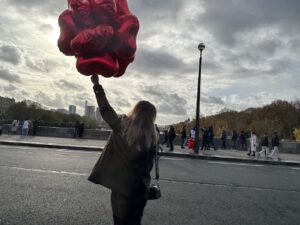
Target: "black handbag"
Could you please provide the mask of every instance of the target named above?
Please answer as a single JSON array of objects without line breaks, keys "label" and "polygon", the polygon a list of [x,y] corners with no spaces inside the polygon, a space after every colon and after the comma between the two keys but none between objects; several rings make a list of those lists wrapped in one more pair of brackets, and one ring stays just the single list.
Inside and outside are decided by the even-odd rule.
[{"label": "black handbag", "polygon": [[156,175],[155,180],[156,178],[156,183],[151,185],[150,188],[148,198],[148,200],[155,200],[161,198],[161,192],[159,184],[159,173],[158,156],[158,148],[159,144],[157,142],[155,153],[155,171]]}]

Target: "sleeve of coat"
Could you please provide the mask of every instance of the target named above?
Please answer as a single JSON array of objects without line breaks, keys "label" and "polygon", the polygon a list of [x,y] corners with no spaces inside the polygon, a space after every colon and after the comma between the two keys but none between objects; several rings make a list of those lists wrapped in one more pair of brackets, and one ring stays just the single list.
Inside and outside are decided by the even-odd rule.
[{"label": "sleeve of coat", "polygon": [[101,115],[103,118],[113,130],[115,130],[119,128],[120,123],[120,119],[115,111],[110,105],[106,97],[103,87],[100,85],[94,85],[94,87],[93,87],[97,101],[98,105]]}]

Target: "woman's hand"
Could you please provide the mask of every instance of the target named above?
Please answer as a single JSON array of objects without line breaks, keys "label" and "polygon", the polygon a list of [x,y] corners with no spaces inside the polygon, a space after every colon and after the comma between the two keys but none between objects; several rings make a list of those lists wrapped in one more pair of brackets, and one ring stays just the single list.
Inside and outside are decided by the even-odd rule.
[{"label": "woman's hand", "polygon": [[95,85],[97,85],[98,84],[99,86],[99,79],[98,75],[92,75],[91,78],[92,83]]}]

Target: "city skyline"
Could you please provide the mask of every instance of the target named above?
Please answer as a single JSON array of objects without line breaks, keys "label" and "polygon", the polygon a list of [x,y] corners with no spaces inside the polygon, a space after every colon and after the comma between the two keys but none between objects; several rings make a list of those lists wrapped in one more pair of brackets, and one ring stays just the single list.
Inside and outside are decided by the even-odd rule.
[{"label": "city skyline", "polygon": [[[136,102],[143,99],[153,102],[158,111],[157,124],[171,124],[195,117],[199,52],[196,46],[203,41],[207,48],[203,52],[201,100],[201,115],[212,115],[226,108],[239,111],[268,104],[277,99],[292,101],[300,97],[300,79],[299,36],[300,2],[296,0],[283,1],[279,0],[227,1],[194,0],[182,1],[169,0],[163,1],[142,1],[132,0],[127,2],[131,10],[140,20],[140,29],[137,39],[138,48],[135,61],[129,66],[125,75],[119,78],[100,78],[110,103],[119,114],[127,113]],[[59,33],[57,21],[59,14],[66,9],[67,1],[53,0],[49,2],[29,0],[25,1],[2,0],[0,6],[3,10],[0,16],[0,95],[20,100],[30,99],[51,108],[61,108],[70,102],[77,106],[78,114],[84,114],[84,100],[96,106],[96,102],[89,77],[82,76],[76,70],[74,57],[65,57],[58,49],[56,44]]]}]

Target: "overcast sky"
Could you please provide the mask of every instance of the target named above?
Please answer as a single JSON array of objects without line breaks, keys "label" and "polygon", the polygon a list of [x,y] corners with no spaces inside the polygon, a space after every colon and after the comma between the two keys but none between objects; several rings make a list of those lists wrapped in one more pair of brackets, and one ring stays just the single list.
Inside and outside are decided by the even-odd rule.
[{"label": "overcast sky", "polygon": [[[126,113],[139,100],[145,99],[154,103],[158,110],[157,124],[175,123],[195,116],[199,54],[197,46],[202,41],[206,46],[203,55],[201,97],[201,114],[206,115],[214,114],[225,108],[237,110],[261,106],[277,99],[282,99],[292,101],[300,97],[300,0],[294,0],[147,0],[128,0],[131,11],[139,18],[140,26],[138,37],[138,48],[135,61],[128,67],[126,74],[119,78],[100,78],[111,104],[118,113]],[[75,58],[64,56],[58,49],[56,44],[59,33],[57,19],[59,15],[67,6],[66,0],[41,1],[37,0],[0,0],[0,96],[15,98],[18,101],[29,99],[40,103],[50,108],[67,108],[71,104],[76,104],[78,113],[83,114],[84,101],[88,100],[88,105],[96,105],[89,78],[79,74],[75,68]]]}]

